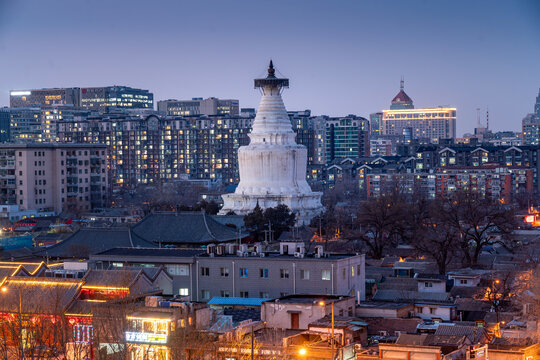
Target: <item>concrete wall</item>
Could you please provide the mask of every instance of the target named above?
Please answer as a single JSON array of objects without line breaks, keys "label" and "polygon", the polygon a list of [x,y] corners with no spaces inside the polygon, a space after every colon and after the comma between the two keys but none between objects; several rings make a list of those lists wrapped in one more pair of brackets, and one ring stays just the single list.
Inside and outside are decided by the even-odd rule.
[{"label": "concrete wall", "polygon": [[[449,278],[454,280],[454,286],[462,286],[475,287],[479,285],[480,281],[480,276],[474,278],[464,277],[450,275]],[[465,281],[463,282],[465,283],[461,283],[461,280]]]},{"label": "concrete wall", "polygon": [[439,282],[427,280],[418,280],[418,291],[421,292],[446,292],[446,282]]},{"label": "concrete wall", "polygon": [[[452,320],[452,314],[451,307],[443,307],[435,305],[416,305],[415,310],[416,316],[420,317],[423,319],[440,318],[444,320]],[[434,312],[432,314],[430,309],[434,309]],[[420,310],[422,311],[417,311]]]},{"label": "concrete wall", "polygon": [[[270,301],[262,304],[261,311],[261,321],[266,322],[266,326],[271,328],[286,329],[291,329],[291,313],[299,313],[299,329],[307,330],[309,324],[322,318],[327,315],[331,315],[331,305],[327,304],[324,308],[317,303],[313,304],[289,303],[285,303],[277,301]],[[348,298],[334,303],[334,315],[337,317],[341,310],[346,316],[351,306],[354,312],[355,298]]]},{"label": "concrete wall", "polygon": [[356,307],[356,317],[370,317],[393,318],[405,318],[409,316],[409,312],[414,310],[414,305],[411,304],[398,309],[388,309],[375,307],[371,308],[365,307]]}]

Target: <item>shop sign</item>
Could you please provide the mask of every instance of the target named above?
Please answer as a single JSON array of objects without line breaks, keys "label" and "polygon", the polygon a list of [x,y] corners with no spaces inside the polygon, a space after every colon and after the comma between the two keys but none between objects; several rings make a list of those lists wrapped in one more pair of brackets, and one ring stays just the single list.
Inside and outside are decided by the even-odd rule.
[{"label": "shop sign", "polygon": [[158,344],[167,344],[167,335],[162,334],[158,334],[138,332],[126,332],[126,341],[129,342],[143,343]]}]

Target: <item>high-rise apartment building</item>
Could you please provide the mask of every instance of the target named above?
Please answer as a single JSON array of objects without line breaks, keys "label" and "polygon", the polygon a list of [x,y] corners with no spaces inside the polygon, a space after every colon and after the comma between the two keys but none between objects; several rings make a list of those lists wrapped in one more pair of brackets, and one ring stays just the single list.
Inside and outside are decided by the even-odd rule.
[{"label": "high-rise apartment building", "polygon": [[457,109],[450,107],[443,107],[415,109],[412,100],[404,91],[402,80],[400,92],[393,99],[389,110],[382,110],[382,121],[380,124],[380,135],[403,135],[404,129],[410,128],[412,138],[417,139],[427,139],[431,142],[439,142],[439,139],[455,139],[456,135],[456,117]]},{"label": "high-rise apartment building", "polygon": [[347,117],[337,118],[328,118],[325,125],[326,129],[325,140],[326,162],[330,162],[337,158],[358,157],[362,157],[369,156],[370,152],[369,147],[369,121],[365,118],[354,115],[348,115]]},{"label": "high-rise apartment building", "polygon": [[206,99],[200,98],[193,98],[190,100],[164,100],[158,102],[158,111],[162,114],[173,116],[181,116],[204,115],[212,116],[213,115],[224,116],[228,115],[233,116],[239,116],[239,101],[236,99],[220,99],[211,97]]},{"label": "high-rise apartment building", "polygon": [[58,122],[62,121],[67,122],[83,123],[90,114],[90,110],[84,108],[68,106],[53,106],[49,107],[41,108],[41,124],[40,129],[41,133],[38,142],[54,142],[58,141]]},{"label": "high-rise apartment building", "polygon": [[534,108],[534,113],[528,114],[523,118],[522,123],[522,134],[523,144],[534,145],[540,145],[540,89],[539,94],[536,99],[536,102]]},{"label": "high-rise apartment building", "polygon": [[522,134],[523,144],[530,145],[540,145],[540,118],[534,114],[527,114],[522,121]]},{"label": "high-rise apartment building", "polygon": [[370,114],[370,125],[371,135],[373,136],[377,136],[381,134],[382,114],[383,116],[382,112],[378,112]]},{"label": "high-rise apartment building", "polygon": [[6,143],[0,145],[0,203],[10,205],[18,205],[20,210],[35,210],[40,212],[87,211],[93,208],[106,206],[108,199],[108,184],[106,145],[72,144],[20,144]]},{"label": "high-rise apartment building", "polygon": [[65,105],[80,106],[80,88],[50,88],[48,89],[15,90],[10,92],[10,107],[14,108],[17,107],[38,107],[56,105]]},{"label": "high-rise apartment building", "polygon": [[236,152],[239,146],[249,143],[247,135],[251,129],[253,118],[229,117],[196,117],[184,118],[180,117],[138,116],[122,113],[90,116],[86,122],[62,121],[58,123],[59,141],[79,143],[102,143],[108,145],[112,183],[113,187],[134,187],[138,184],[146,184],[177,179],[186,174],[192,179],[218,181],[228,184],[236,184],[239,180]]},{"label": "high-rise apartment building", "polygon": [[109,108],[145,109],[154,109],[153,93],[146,90],[117,85],[113,86],[81,88],[80,105],[94,111],[104,112],[109,110]]}]

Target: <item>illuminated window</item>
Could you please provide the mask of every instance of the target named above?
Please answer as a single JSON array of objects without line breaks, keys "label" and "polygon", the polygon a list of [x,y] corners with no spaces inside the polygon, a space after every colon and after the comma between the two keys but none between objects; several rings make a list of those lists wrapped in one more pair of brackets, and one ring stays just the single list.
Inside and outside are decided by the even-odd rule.
[{"label": "illuminated window", "polygon": [[331,271],[329,270],[322,270],[321,275],[321,279],[324,280],[330,280],[331,278]]}]

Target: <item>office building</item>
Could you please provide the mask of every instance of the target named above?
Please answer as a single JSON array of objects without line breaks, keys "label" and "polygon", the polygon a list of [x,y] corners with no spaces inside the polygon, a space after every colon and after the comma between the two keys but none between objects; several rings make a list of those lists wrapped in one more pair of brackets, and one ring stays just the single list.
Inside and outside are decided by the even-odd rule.
[{"label": "office building", "polygon": [[415,109],[412,100],[404,91],[402,80],[400,92],[393,99],[389,110],[382,110],[382,121],[379,126],[380,130],[380,135],[402,135],[405,128],[410,128],[412,138],[417,139],[428,139],[428,141],[436,143],[441,139],[455,139],[456,135],[456,108],[446,107]]},{"label": "office building", "polygon": [[18,205],[20,210],[33,210],[41,212],[87,211],[93,208],[106,206],[108,199],[108,181],[106,149],[106,145],[64,144],[23,144],[5,143],[0,145],[0,203],[8,205]]},{"label": "office building", "polygon": [[414,109],[413,100],[405,93],[404,88],[404,81],[402,77],[400,84],[400,90],[398,94],[394,97],[391,103],[390,109],[393,110]]},{"label": "office building", "polygon": [[441,139],[454,139],[456,136],[456,108],[427,108],[423,109],[385,110],[383,112],[382,135],[402,135],[405,128],[411,128],[413,139],[428,139],[432,142],[436,143]]},{"label": "office building", "polygon": [[9,141],[11,136],[10,127],[11,115],[9,109],[10,108],[3,107],[5,108],[0,108],[0,142],[5,142]]},{"label": "office building", "polygon": [[174,116],[210,115],[227,116],[225,115],[235,116],[239,116],[239,101],[236,99],[220,99],[211,97],[206,99],[200,98],[194,98],[190,100],[164,100],[158,102],[158,111],[162,114]]},{"label": "office building", "polygon": [[56,105],[65,105],[80,106],[80,88],[50,88],[48,89],[14,90],[10,92],[10,107],[14,108],[21,107],[42,107]]},{"label": "office building", "polygon": [[153,109],[154,105],[153,94],[147,90],[115,85],[116,86],[98,87],[89,87],[80,89],[81,94],[80,97],[81,98],[80,105],[93,111],[105,112],[112,108],[141,109]]},{"label": "office building", "polygon": [[325,140],[326,162],[330,162],[335,159],[351,157],[360,157],[369,156],[370,152],[369,147],[369,135],[370,131],[369,126],[369,121],[365,118],[353,115],[349,115],[345,117],[335,118],[327,118],[325,125],[326,129]]},{"label": "office building", "polygon": [[359,300],[365,300],[365,255],[330,254],[324,253],[322,245],[315,246],[315,252],[308,252],[303,242],[280,242],[280,252],[270,252],[263,250],[263,246],[258,244],[249,249],[247,245],[224,244],[208,245],[206,252],[190,249],[155,249],[118,248],[90,255],[90,261],[96,268],[123,267],[137,265],[141,263],[156,267],[164,265],[173,278],[173,293],[188,297],[194,301],[208,301],[214,297],[274,298],[288,295],[302,294],[352,295]]}]

